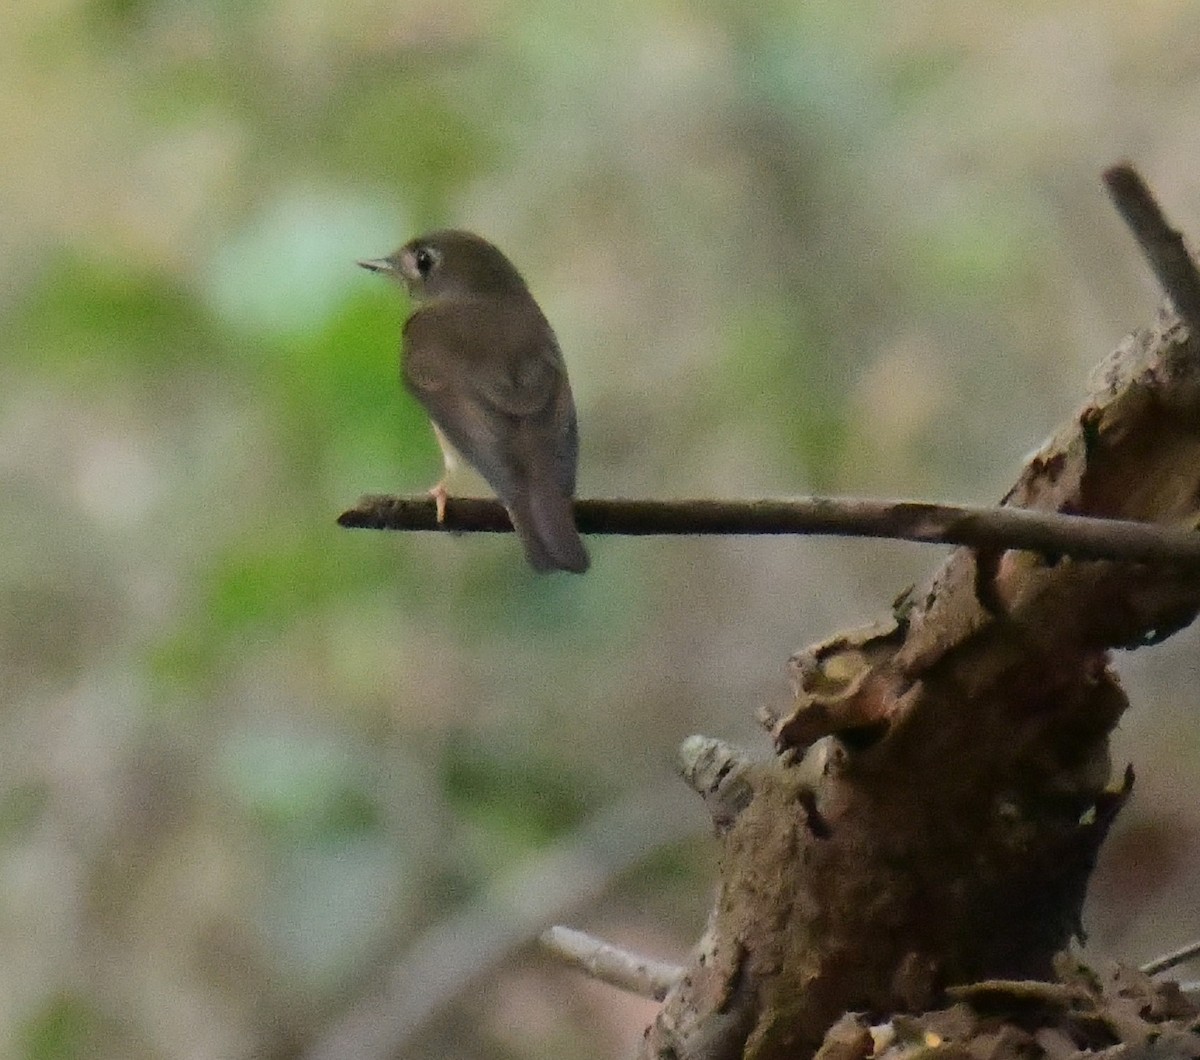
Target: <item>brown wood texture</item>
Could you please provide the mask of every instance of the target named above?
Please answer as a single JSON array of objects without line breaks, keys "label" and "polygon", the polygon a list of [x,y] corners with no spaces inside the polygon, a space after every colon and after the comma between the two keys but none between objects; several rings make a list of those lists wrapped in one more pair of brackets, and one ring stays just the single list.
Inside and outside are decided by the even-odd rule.
[{"label": "brown wood texture", "polygon": [[[1154,641],[1190,622],[1200,608],[1200,577],[1176,569],[1106,561],[1043,558],[1036,553],[958,548],[926,584],[907,593],[883,621],[797,652],[791,661],[795,699],[790,709],[765,720],[780,752],[773,760],[739,768],[739,810],[721,822],[722,867],[718,896],[705,937],[642,1044],[642,1058],[790,1060],[812,1054],[846,1011],[890,1013],[927,1009],[951,986],[988,978],[1048,977],[1054,957],[1078,929],[1081,907],[1098,846],[1132,785],[1132,772],[1113,783],[1108,740],[1128,702],[1108,664],[1110,650]],[[1007,505],[1195,528],[1200,520],[1200,352],[1172,312],[1163,311],[1154,327],[1131,336],[1098,371],[1089,401],[1027,463],[1006,499]]]}]

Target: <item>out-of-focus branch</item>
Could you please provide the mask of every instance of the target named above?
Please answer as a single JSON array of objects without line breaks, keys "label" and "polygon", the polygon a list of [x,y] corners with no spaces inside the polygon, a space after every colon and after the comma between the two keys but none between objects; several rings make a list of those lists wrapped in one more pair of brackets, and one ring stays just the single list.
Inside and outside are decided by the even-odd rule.
[{"label": "out-of-focus branch", "polygon": [[[1184,528],[1005,507],[979,507],[892,500],[811,497],[782,500],[643,500],[595,499],[575,501],[576,522],[582,533],[606,535],[766,535],[799,534],[876,537],[931,543],[955,544],[990,549],[1019,549],[1078,558],[1200,565],[1200,534]],[[447,503],[444,523],[438,524],[433,498],[423,496],[366,496],[337,519],[340,526],[351,528],[464,532],[509,532],[512,525],[502,505],[494,499],[451,498]]]},{"label": "out-of-focus branch", "polygon": [[598,896],[616,876],[664,846],[684,840],[704,828],[691,795],[679,784],[663,784],[632,791],[617,803],[602,810],[567,837],[496,880],[468,904],[414,939],[386,972],[375,994],[355,999],[303,1054],[304,1060],[388,1060],[404,1052],[428,1021],[464,995],[502,961],[534,940],[551,923]]},{"label": "out-of-focus branch", "polygon": [[1157,279],[1178,313],[1193,334],[1200,334],[1200,275],[1188,251],[1182,235],[1169,224],[1149,189],[1137,171],[1129,163],[1120,163],[1106,170],[1102,176],[1118,212],[1134,235]]},{"label": "out-of-focus branch", "polygon": [[660,1001],[684,973],[681,966],[638,955],[580,931],[562,926],[553,926],[540,936],[539,941],[543,949],[591,977],[600,981],[640,996]]},{"label": "out-of-focus branch", "polygon": [[1163,955],[1142,965],[1139,970],[1148,975],[1155,975],[1192,960],[1200,956],[1200,940],[1196,940],[1176,950]]}]

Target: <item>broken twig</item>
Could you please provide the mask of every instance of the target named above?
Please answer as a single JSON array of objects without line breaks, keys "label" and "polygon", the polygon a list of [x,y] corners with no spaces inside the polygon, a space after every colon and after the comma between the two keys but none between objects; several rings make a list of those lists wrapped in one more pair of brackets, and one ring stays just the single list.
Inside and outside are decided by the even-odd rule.
[{"label": "broken twig", "polygon": [[561,926],[554,926],[545,931],[538,940],[542,948],[593,978],[640,996],[661,1001],[684,972],[679,966],[635,954],[577,930]]}]

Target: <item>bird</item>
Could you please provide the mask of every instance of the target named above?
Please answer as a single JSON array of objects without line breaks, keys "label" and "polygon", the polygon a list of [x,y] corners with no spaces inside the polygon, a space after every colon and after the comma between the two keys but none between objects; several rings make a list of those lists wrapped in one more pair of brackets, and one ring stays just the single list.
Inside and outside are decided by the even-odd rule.
[{"label": "bird", "polygon": [[417,306],[402,328],[401,372],[405,387],[427,411],[444,458],[444,475],[430,491],[435,500],[439,524],[444,521],[449,472],[462,460],[479,472],[506,508],[530,566],[537,572],[566,571],[583,574],[591,562],[573,519],[579,443],[576,411],[563,356],[553,330],[516,267],[494,244],[471,232],[448,228],[417,237],[384,258],[358,261],[358,265],[406,287]]}]

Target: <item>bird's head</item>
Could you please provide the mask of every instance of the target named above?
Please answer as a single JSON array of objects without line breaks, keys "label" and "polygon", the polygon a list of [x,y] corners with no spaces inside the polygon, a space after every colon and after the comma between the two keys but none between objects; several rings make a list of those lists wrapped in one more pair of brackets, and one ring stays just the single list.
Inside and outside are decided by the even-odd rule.
[{"label": "bird's head", "polygon": [[477,235],[461,230],[443,230],[416,238],[385,258],[359,261],[361,267],[384,274],[405,285],[415,299],[498,296],[526,290],[524,282],[516,269],[497,247]]}]

